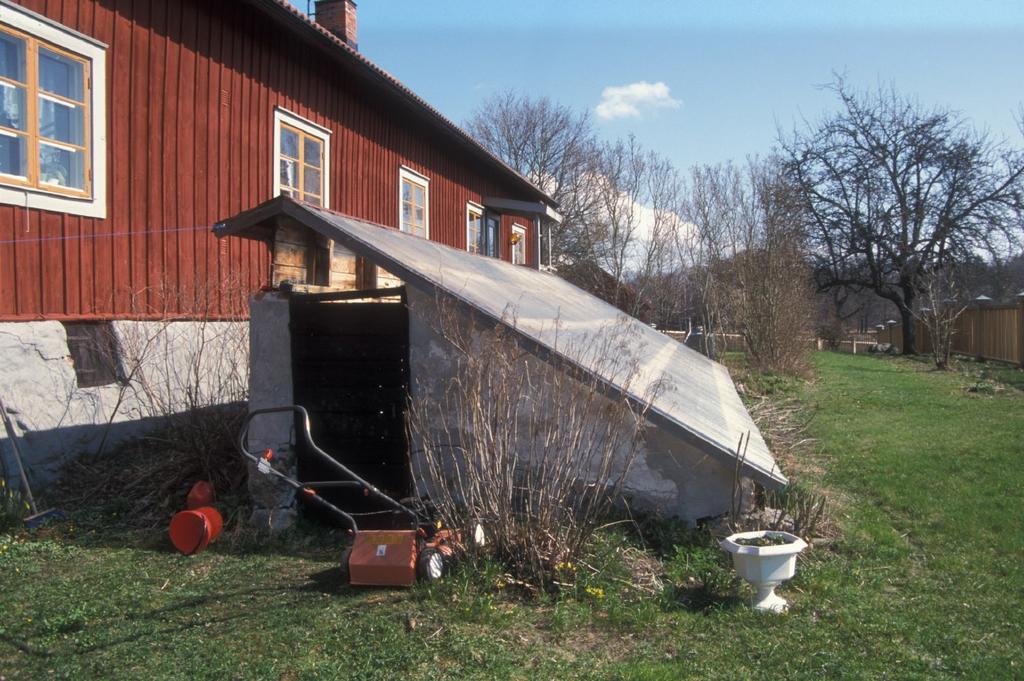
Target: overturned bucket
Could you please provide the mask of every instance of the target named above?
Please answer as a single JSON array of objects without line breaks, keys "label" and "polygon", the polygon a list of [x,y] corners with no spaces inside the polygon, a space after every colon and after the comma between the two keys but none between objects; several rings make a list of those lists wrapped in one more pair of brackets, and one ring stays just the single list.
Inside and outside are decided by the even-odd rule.
[{"label": "overturned bucket", "polygon": [[186,500],[186,508],[191,510],[213,505],[215,495],[213,485],[207,481],[198,481],[191,488]]},{"label": "overturned bucket", "polygon": [[197,508],[179,512],[172,519],[169,531],[171,541],[177,551],[186,555],[191,555],[205,550],[212,541],[220,534],[223,524],[222,516],[216,509],[210,506]]}]

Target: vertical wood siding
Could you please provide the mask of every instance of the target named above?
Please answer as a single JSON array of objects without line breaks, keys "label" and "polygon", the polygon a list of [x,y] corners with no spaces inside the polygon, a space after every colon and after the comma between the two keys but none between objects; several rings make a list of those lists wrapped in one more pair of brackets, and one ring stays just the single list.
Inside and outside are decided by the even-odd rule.
[{"label": "vertical wood siding", "polygon": [[[452,146],[406,114],[383,104],[381,96],[293,38],[256,10],[232,2],[141,0],[24,0],[23,6],[107,44],[108,218],[98,219],[0,205],[0,320],[213,315],[231,315],[243,311],[248,294],[268,280],[270,257],[264,244],[242,239],[215,240],[209,228],[216,222],[272,198],[273,108],[279,105],[332,131],[330,207],[346,214],[390,226],[398,224],[398,174],[401,164],[429,177],[431,239],[465,248],[465,204],[489,195],[523,199],[493,167]],[[527,262],[536,257],[532,221],[505,216],[502,221],[502,255],[509,260],[512,222],[527,225]]]}]

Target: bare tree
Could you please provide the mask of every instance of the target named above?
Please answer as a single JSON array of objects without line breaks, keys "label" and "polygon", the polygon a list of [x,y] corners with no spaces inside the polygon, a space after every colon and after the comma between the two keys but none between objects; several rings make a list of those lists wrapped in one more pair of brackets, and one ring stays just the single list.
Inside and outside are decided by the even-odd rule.
[{"label": "bare tree", "polygon": [[804,216],[795,189],[788,183],[780,161],[773,157],[764,160],[750,159],[743,170],[730,164],[692,168],[685,213],[694,230],[679,242],[690,260],[696,282],[700,288],[702,315],[707,336],[727,330],[741,335],[752,364],[761,369],[788,372],[800,372],[806,352],[805,338],[811,322],[813,303],[809,286],[809,272],[803,247]]},{"label": "bare tree", "polygon": [[676,243],[680,231],[687,228],[681,215],[683,182],[671,162],[656,152],[642,147],[634,136],[601,146],[597,175],[593,178],[597,191],[598,207],[590,229],[591,258],[612,283],[611,295],[603,297],[633,316],[650,319],[654,309],[672,310],[679,302],[668,297],[685,288],[685,276]]},{"label": "bare tree", "polygon": [[649,317],[660,324],[668,324],[678,328],[680,316],[687,297],[688,280],[679,251],[676,247],[680,234],[688,228],[682,217],[683,183],[679,173],[667,158],[651,153],[647,161],[644,197],[645,219],[644,232],[639,241],[633,263],[634,270],[628,281],[644,304]]},{"label": "bare tree", "polygon": [[606,144],[602,148],[593,182],[597,188],[598,209],[591,225],[590,235],[592,256],[599,266],[613,278],[616,288],[613,304],[622,308],[621,293],[636,254],[636,250],[643,236],[644,220],[644,209],[649,171],[650,154],[646,153],[633,135],[624,140]]},{"label": "bare tree", "polygon": [[903,353],[916,352],[913,312],[929,272],[966,260],[979,251],[999,252],[1018,241],[1024,199],[1024,155],[970,127],[960,115],[947,109],[928,110],[889,88],[866,94],[853,91],[841,77],[828,87],[838,96],[842,109],[788,136],[780,135],[791,177],[799,188],[813,228],[810,234],[816,263],[816,284],[821,291],[839,287],[871,291],[897,305],[903,322]]},{"label": "bare tree", "polygon": [[554,102],[546,97],[532,98],[509,90],[485,100],[466,123],[466,130],[498,157],[557,201],[564,222],[553,227],[553,253],[556,263],[586,258],[590,251],[589,226],[597,205],[593,181],[598,143],[588,114]]},{"label": "bare tree", "polygon": [[682,260],[687,263],[697,303],[697,317],[704,331],[705,342],[709,345],[703,349],[710,357],[715,355],[713,343],[714,336],[722,331],[723,314],[720,276],[723,262],[736,254],[733,235],[737,234],[741,216],[740,206],[746,201],[742,177],[738,169],[730,163],[712,166],[695,166],[691,168],[682,206],[682,215],[692,229],[678,231],[675,236],[676,248]]},{"label": "bare tree", "polygon": [[953,338],[956,332],[957,321],[966,308],[963,302],[961,279],[958,272],[952,266],[928,272],[921,280],[922,292],[919,300],[921,305],[915,312],[915,318],[921,321],[927,331],[932,356],[936,368],[942,370],[947,369],[952,351]]},{"label": "bare tree", "polygon": [[746,175],[747,190],[744,194],[748,199],[742,208],[740,231],[731,237],[732,248],[736,254],[722,265],[724,271],[720,278],[723,284],[718,290],[724,315],[732,328],[742,334],[751,364],[759,369],[793,373],[802,371],[807,350],[806,340],[811,326],[813,304],[810,272],[803,247],[803,217],[797,192],[787,181],[778,159],[770,158],[765,160],[749,159]]},{"label": "bare tree", "polygon": [[653,151],[644,149],[634,137],[602,144],[597,139],[588,115],[543,97],[534,98],[507,91],[487,99],[466,123],[467,130],[499,157],[558,201],[564,220],[553,232],[554,263],[564,277],[636,317],[651,317],[653,308],[668,318],[677,318],[678,303],[669,292],[682,290],[685,279],[674,244],[680,225],[680,177],[670,162]]}]

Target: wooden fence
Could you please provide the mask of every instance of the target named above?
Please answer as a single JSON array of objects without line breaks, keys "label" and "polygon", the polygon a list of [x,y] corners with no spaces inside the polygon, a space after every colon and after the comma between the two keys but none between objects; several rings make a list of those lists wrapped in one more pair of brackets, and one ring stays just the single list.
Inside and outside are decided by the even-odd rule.
[{"label": "wooden fence", "polygon": [[[1024,296],[1018,296],[1018,303],[1001,305],[985,304],[976,304],[966,309],[957,320],[952,342],[952,351],[957,354],[1024,365]],[[898,323],[880,329],[874,334],[861,334],[852,336],[839,342],[835,350],[855,354],[867,352],[876,344],[890,344],[902,353],[902,325]],[[740,334],[715,334],[718,352],[745,350],[743,338]],[[916,321],[917,351],[925,355],[931,352],[930,336],[923,322]],[[807,343],[810,347],[819,350],[829,349],[829,344],[822,339],[798,338],[794,342]],[[663,331],[682,343],[686,334],[681,331]]]},{"label": "wooden fence", "polygon": [[[957,320],[952,341],[952,349],[954,353],[986,359],[1016,363],[1024,366],[1024,297],[1018,297],[1018,304],[1004,305],[981,304],[968,307]],[[889,343],[902,352],[902,324],[898,323],[879,330],[877,336],[879,343]],[[922,322],[916,321],[916,339],[918,353],[931,353],[931,343],[927,329]]]}]

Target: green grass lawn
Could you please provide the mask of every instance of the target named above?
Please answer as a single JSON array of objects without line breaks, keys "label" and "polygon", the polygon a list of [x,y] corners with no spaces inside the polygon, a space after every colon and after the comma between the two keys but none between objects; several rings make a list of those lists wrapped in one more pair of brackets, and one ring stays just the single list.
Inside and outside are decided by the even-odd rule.
[{"label": "green grass lawn", "polygon": [[[274,542],[255,542],[238,532],[225,537],[205,553],[189,559],[170,552],[162,533],[117,531],[117,514],[80,513],[73,522],[27,535],[0,535],[0,676],[9,679],[454,679],[604,678],[617,679],[1023,678],[1024,662],[1024,394],[1017,390],[966,393],[970,379],[961,374],[940,374],[907,360],[821,353],[815,357],[816,379],[797,390],[812,418],[809,429],[819,444],[813,467],[825,471],[820,479],[803,481],[837,493],[842,538],[801,558],[797,577],[780,591],[794,604],[787,616],[761,615],[745,608],[715,562],[719,555],[706,538],[669,531],[662,548],[675,543],[679,549],[665,551],[666,590],[661,595],[638,597],[609,577],[591,577],[592,590],[528,603],[498,588],[492,566],[482,574],[466,570],[438,586],[398,590],[355,590],[338,583],[331,534],[311,529]],[[599,542],[595,562],[629,539],[612,529]]]},{"label": "green grass lawn", "polygon": [[[951,370],[961,374],[970,381],[972,386],[989,389],[995,386],[1009,387],[1024,391],[1024,369],[1018,365],[1005,362],[981,360],[960,355],[953,355],[951,359]],[[930,365],[933,361],[931,356],[923,355],[913,358]]]}]

